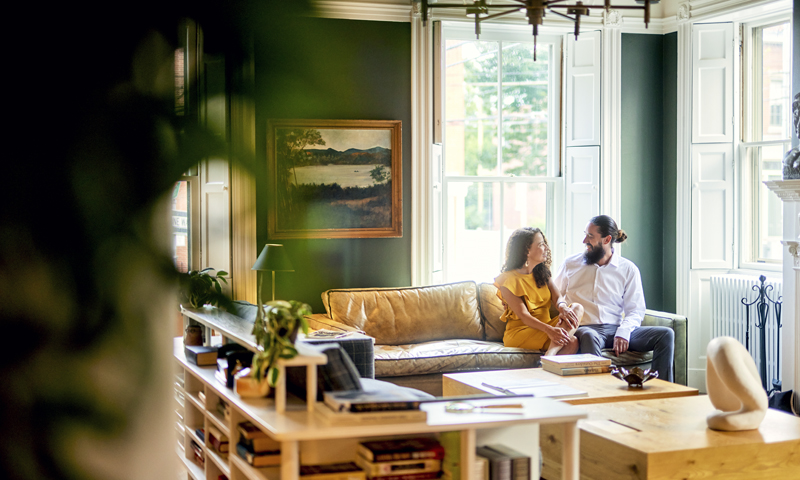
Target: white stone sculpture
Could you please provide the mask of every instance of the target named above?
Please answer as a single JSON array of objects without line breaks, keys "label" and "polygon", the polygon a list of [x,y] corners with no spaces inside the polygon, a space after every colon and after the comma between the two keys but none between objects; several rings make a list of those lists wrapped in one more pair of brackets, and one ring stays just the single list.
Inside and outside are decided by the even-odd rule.
[{"label": "white stone sculpture", "polygon": [[712,404],[718,411],[707,417],[707,424],[712,430],[733,431],[757,429],[765,417],[768,406],[767,394],[762,387],[755,363],[749,353],[739,341],[731,337],[718,337],[711,340],[707,348],[706,388]]}]

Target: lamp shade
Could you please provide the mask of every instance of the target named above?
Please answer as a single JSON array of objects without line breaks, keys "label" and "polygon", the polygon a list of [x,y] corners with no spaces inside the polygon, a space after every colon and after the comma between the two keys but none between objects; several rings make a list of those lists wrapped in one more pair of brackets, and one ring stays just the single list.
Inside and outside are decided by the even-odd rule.
[{"label": "lamp shade", "polygon": [[295,271],[283,246],[279,244],[267,244],[264,247],[251,270],[268,271]]}]

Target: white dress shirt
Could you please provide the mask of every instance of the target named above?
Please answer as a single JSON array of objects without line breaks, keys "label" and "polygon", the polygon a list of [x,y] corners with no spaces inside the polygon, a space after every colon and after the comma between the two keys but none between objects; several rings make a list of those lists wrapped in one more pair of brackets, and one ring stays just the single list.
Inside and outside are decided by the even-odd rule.
[{"label": "white dress shirt", "polygon": [[639,269],[635,264],[617,254],[613,253],[609,263],[603,266],[585,264],[582,252],[567,258],[559,269],[554,278],[554,282],[569,303],[577,302],[584,306],[585,313],[580,324],[614,324],[619,325],[615,335],[629,341],[631,332],[640,326],[645,312],[645,302]]}]

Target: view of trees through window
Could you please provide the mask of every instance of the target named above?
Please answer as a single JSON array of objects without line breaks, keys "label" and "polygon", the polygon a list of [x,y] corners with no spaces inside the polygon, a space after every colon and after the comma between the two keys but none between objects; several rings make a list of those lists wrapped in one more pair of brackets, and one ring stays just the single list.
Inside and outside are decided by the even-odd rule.
[{"label": "view of trees through window", "polygon": [[550,142],[557,118],[557,101],[553,101],[553,68],[559,68],[560,60],[554,58],[554,43],[539,42],[536,62],[533,58],[533,43],[528,36],[521,41],[487,40],[483,34],[481,40],[450,38],[445,40],[445,125],[444,138],[445,222],[445,278],[449,281],[472,279],[486,281],[497,275],[502,264],[506,240],[514,229],[524,226],[533,226],[547,230],[547,221],[551,213],[554,176],[554,158],[559,146]]}]

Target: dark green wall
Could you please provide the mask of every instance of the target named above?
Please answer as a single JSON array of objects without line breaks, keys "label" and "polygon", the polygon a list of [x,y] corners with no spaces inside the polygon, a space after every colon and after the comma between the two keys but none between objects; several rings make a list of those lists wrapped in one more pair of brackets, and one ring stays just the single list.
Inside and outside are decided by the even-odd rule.
[{"label": "dark green wall", "polygon": [[662,260],[663,269],[662,280],[662,311],[676,312],[676,254],[677,234],[675,230],[677,205],[677,59],[677,33],[670,33],[663,36],[662,60],[663,70],[663,99],[662,106],[663,130],[662,159],[663,191]]},{"label": "dark green wall", "polygon": [[620,227],[626,231],[629,237],[624,246],[624,255],[640,268],[647,306],[651,309],[664,310],[664,247],[671,243],[664,240],[664,226],[668,224],[665,217],[664,176],[664,69],[662,60],[664,45],[664,37],[659,35],[622,34],[621,51],[621,87],[622,91],[621,106],[621,199],[622,203]]},{"label": "dark green wall", "polygon": [[[316,314],[324,312],[319,294],[330,288],[408,286],[411,282],[410,207],[411,159],[411,32],[409,23],[303,18],[295,21],[305,34],[300,38],[287,38],[280,48],[256,45],[256,125],[258,166],[256,183],[257,195],[257,237],[259,249],[267,242],[284,244],[295,268],[294,273],[276,272],[276,298],[301,300],[310,304]],[[267,236],[267,216],[269,197],[266,161],[266,121],[271,118],[401,120],[403,141],[403,238],[272,240]],[[270,275],[265,275],[263,288],[264,300],[271,297]],[[289,76],[274,73],[292,71]]]}]

